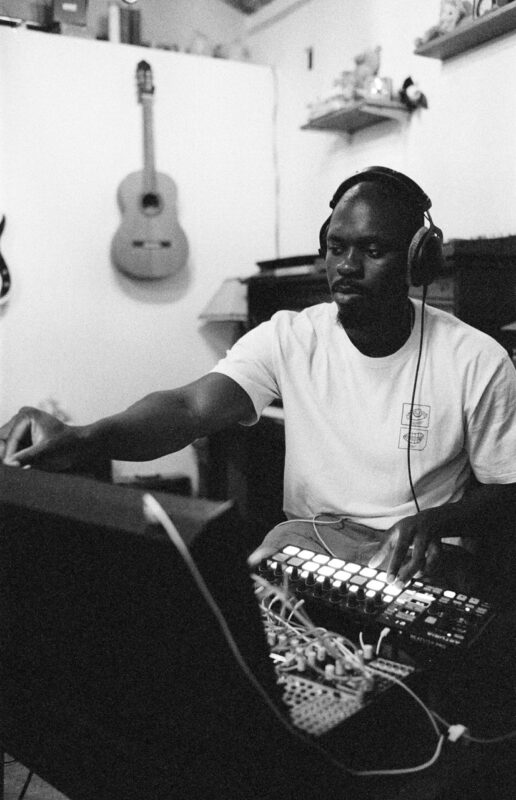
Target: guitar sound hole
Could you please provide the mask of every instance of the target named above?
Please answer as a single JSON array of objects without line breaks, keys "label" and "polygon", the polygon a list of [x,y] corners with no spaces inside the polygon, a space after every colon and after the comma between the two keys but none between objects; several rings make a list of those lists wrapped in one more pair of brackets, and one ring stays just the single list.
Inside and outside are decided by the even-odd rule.
[{"label": "guitar sound hole", "polygon": [[142,205],[143,209],[148,211],[157,210],[160,208],[160,201],[159,196],[155,193],[147,193],[142,196]]}]

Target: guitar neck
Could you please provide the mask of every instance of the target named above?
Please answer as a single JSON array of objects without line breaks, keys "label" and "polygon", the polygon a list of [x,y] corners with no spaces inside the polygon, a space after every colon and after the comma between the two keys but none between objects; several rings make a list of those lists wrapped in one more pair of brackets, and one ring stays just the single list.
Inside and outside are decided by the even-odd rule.
[{"label": "guitar neck", "polygon": [[154,145],[153,126],[153,114],[152,97],[145,97],[142,102],[143,128],[143,181],[144,179],[143,193],[155,193],[157,188]]}]

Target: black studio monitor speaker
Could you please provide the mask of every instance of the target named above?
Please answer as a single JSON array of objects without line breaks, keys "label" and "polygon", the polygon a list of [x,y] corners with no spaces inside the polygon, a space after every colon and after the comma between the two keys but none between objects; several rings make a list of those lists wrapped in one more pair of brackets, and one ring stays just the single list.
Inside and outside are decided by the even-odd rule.
[{"label": "black studio monitor speaker", "polygon": [[[242,524],[231,502],[215,502],[160,493],[153,494],[172,520],[223,615],[238,651],[262,689],[259,693],[242,670],[215,617],[175,546],[160,526],[149,524],[143,512],[144,492],[80,477],[0,466],[0,740],[7,751],[73,800],[186,800],[235,798],[279,800],[291,791],[298,795],[321,765],[286,728],[264,700],[263,691],[280,710],[281,702],[247,563]],[[327,764],[325,797],[341,791],[345,775],[332,778]]]}]

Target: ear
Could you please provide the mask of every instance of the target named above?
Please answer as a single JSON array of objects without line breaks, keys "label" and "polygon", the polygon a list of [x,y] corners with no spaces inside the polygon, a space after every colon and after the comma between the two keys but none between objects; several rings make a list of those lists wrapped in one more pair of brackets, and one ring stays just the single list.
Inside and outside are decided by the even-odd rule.
[{"label": "ear", "polygon": [[325,221],[321,227],[319,233],[319,247],[318,252],[320,257],[324,258],[326,257],[327,249],[326,238],[331,218],[331,214]]}]

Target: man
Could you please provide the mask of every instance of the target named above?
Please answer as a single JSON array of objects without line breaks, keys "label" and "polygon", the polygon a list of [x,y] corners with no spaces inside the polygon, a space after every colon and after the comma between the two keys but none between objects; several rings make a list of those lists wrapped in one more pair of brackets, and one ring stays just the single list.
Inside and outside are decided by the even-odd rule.
[{"label": "man", "polygon": [[[285,513],[292,522],[277,527],[264,541],[267,548],[296,537],[317,549],[369,561],[372,566],[384,565],[390,580],[404,580],[421,570],[432,572],[440,562],[442,538],[481,536],[487,520],[495,520],[501,508],[516,509],[516,372],[505,351],[495,341],[445,313],[408,299],[408,281],[425,285],[432,281],[441,255],[441,235],[429,216],[430,200],[408,177],[383,167],[373,167],[354,175],[340,186],[331,202],[332,213],[321,229],[321,241],[333,303],[318,304],[299,313],[284,311],[242,337],[211,373],[182,388],[151,394],[121,413],[83,427],[69,427],[36,410],[24,408],[0,430],[6,464],[61,469],[95,455],[124,460],[147,460],[180,449],[195,439],[236,423],[253,424],[273,398],[282,398],[286,432]],[[473,476],[477,486],[468,488]]]}]

